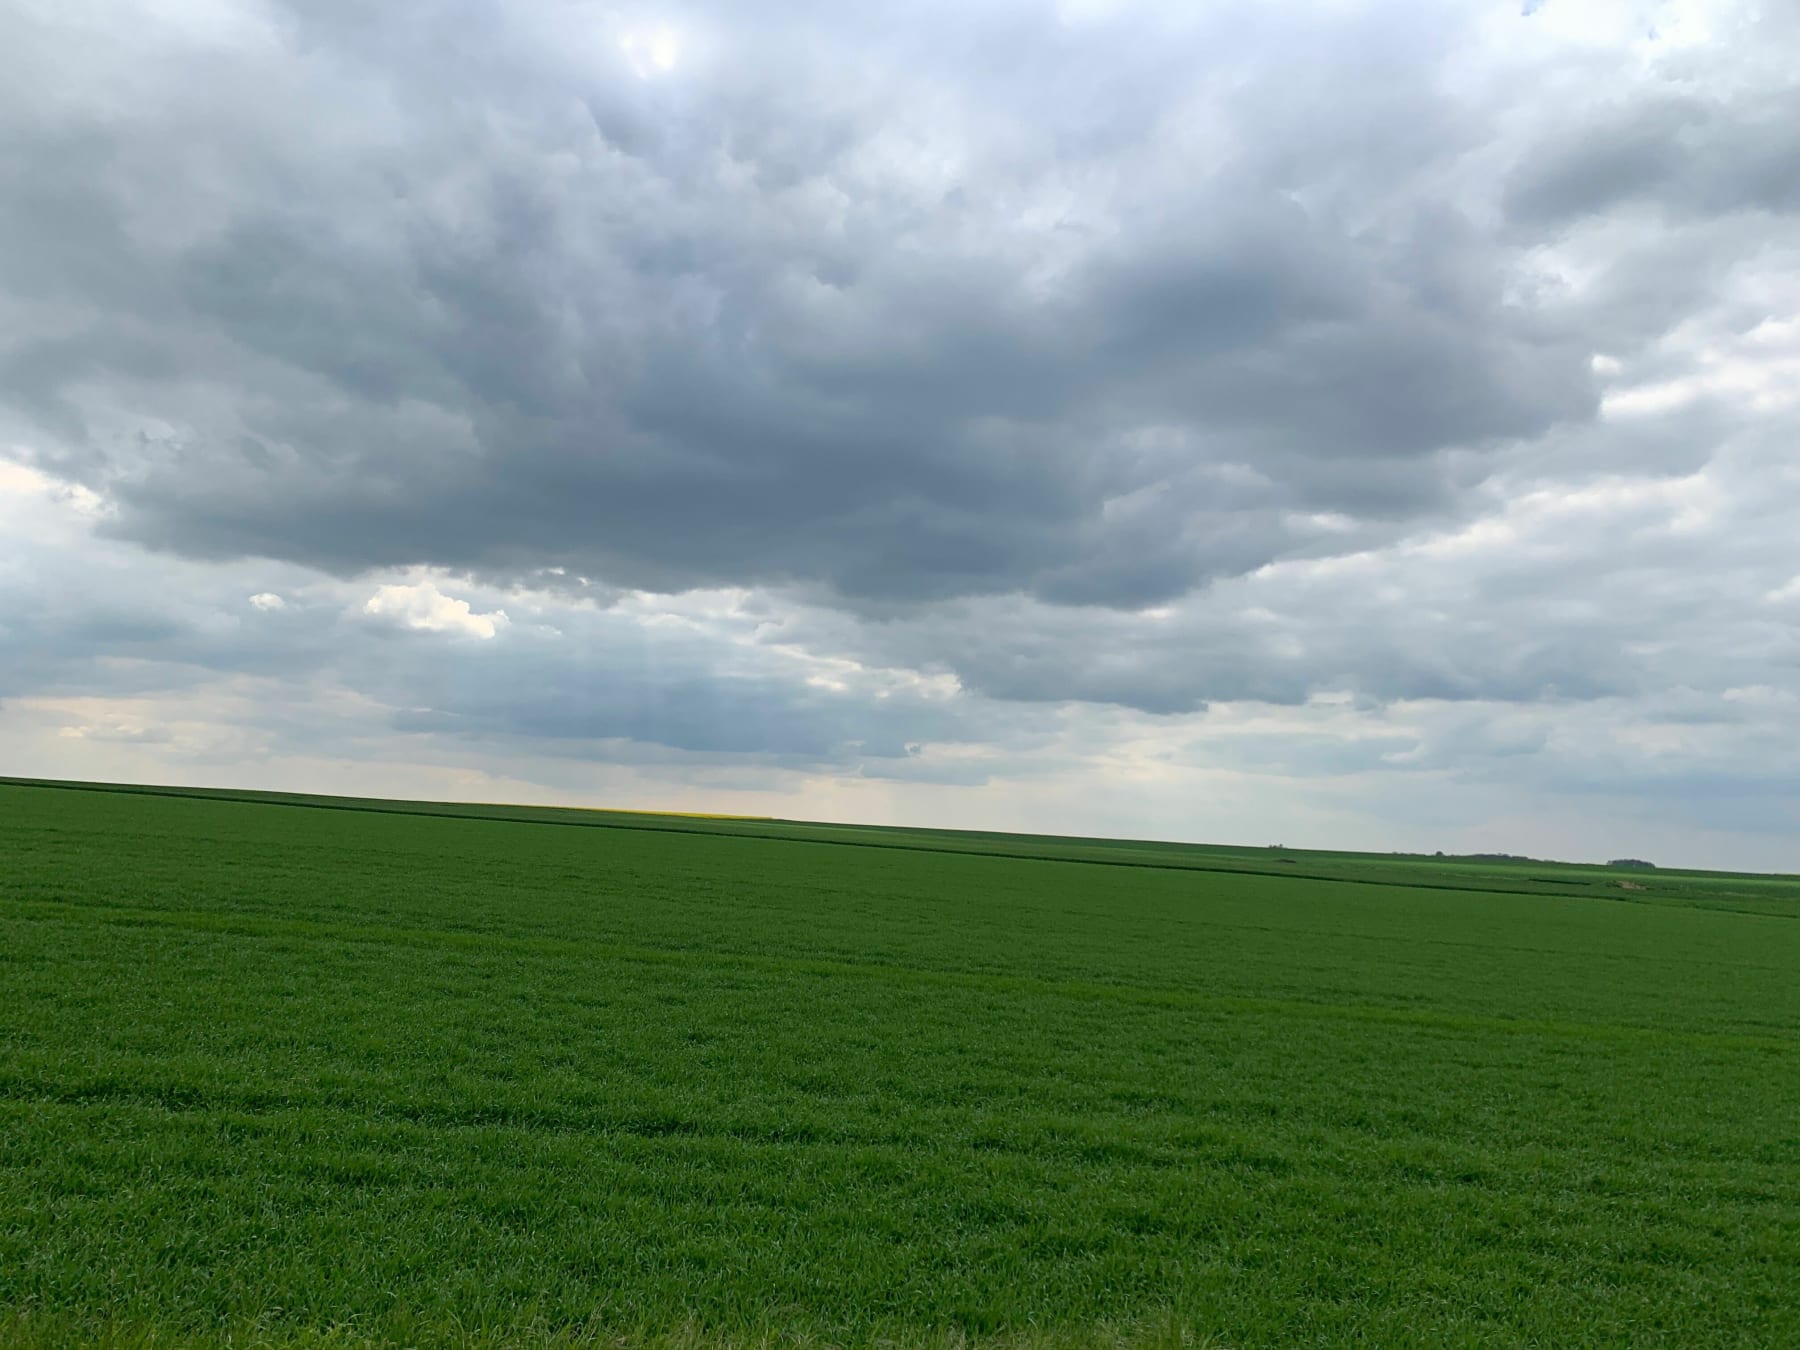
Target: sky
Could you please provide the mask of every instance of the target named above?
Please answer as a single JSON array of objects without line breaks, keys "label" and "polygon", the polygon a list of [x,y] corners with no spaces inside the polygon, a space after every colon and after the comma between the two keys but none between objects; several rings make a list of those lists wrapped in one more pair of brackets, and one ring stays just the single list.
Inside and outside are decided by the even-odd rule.
[{"label": "sky", "polygon": [[0,773],[454,799],[554,802],[1308,847],[1472,851],[1800,872],[1800,80],[1800,6],[1769,0],[918,0],[902,5],[551,0],[11,0],[0,23]]}]

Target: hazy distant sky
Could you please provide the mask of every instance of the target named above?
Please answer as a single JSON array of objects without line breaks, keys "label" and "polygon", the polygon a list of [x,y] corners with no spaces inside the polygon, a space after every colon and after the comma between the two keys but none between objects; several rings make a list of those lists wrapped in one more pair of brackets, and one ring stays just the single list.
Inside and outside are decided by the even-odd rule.
[{"label": "hazy distant sky", "polygon": [[1800,869],[1800,4],[1629,0],[944,0],[613,5],[595,0],[9,0],[0,31],[0,772],[458,798],[540,800],[1262,843],[1515,852]]}]

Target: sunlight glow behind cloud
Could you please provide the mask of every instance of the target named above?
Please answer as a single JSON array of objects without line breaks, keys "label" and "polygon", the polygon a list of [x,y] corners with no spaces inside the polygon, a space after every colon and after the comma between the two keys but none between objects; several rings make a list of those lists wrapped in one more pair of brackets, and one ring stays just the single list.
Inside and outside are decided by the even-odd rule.
[{"label": "sunlight glow behind cloud", "polygon": [[680,32],[669,25],[654,25],[629,29],[620,40],[620,46],[634,72],[641,80],[667,74],[675,69],[682,56],[682,41]]}]

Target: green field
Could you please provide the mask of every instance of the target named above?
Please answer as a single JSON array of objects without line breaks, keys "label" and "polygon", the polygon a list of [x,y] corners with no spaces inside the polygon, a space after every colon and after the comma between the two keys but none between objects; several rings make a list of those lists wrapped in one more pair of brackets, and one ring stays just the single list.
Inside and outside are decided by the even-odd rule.
[{"label": "green field", "polygon": [[1800,1345],[1800,880],[531,809],[73,787],[0,781],[0,1343],[33,1343],[647,1341],[1297,1345]]}]

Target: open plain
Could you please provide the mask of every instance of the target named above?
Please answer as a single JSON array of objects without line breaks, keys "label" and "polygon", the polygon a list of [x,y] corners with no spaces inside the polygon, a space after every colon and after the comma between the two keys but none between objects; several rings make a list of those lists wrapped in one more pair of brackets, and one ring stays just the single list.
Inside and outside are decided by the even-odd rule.
[{"label": "open plain", "polygon": [[587,812],[0,782],[0,1342],[509,1342],[1324,1345],[1800,1345],[1800,883],[1794,879]]}]

